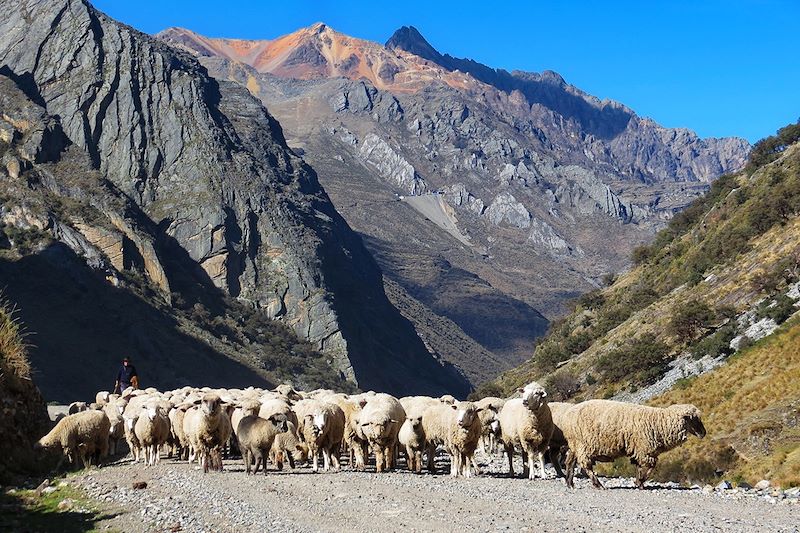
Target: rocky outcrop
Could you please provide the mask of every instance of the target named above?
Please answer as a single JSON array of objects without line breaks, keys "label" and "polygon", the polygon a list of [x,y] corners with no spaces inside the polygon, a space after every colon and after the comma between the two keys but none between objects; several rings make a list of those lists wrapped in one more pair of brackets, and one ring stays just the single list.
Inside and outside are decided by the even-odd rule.
[{"label": "rocky outcrop", "polygon": [[373,133],[366,135],[359,149],[359,156],[365,163],[375,168],[380,176],[390,181],[404,192],[413,195],[419,195],[428,191],[424,180],[418,176],[413,166],[385,141]]},{"label": "rocky outcrop", "polygon": [[[51,116],[57,116],[66,140],[86,153],[91,166],[118,195],[117,207],[94,200],[116,230],[139,251],[135,254],[153,282],[165,291],[188,284],[220,289],[231,296],[268,310],[332,357],[338,370],[364,386],[407,393],[407,389],[465,391],[465,382],[433,359],[408,323],[385,299],[379,270],[322,190],[313,171],[287,148],[280,126],[245,88],[229,82],[217,82],[192,57],[110,19],[84,2],[63,0],[45,3],[32,1],[0,3],[6,15],[0,23],[0,62],[10,77]],[[107,249],[119,264],[118,247],[101,239],[99,231],[77,232],[97,249]],[[406,385],[404,377],[416,374],[420,368],[428,369],[421,381]],[[62,177],[52,172],[53,189],[65,189]],[[132,219],[142,227],[134,232],[124,231]],[[381,332],[391,332],[391,341],[381,341]],[[358,103],[355,93],[348,97],[348,106]],[[86,188],[77,185],[74,194]]]},{"label": "rocky outcrop", "polygon": [[504,191],[494,198],[492,202],[485,211],[485,215],[491,223],[498,225],[506,223],[521,229],[525,229],[529,227],[531,223],[531,214],[511,193]]}]

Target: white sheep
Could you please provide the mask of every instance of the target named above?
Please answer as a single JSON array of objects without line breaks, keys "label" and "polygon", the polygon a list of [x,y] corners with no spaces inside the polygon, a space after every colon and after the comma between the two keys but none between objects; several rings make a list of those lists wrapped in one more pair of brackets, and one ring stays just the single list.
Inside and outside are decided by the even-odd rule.
[{"label": "white sheep", "polygon": [[478,415],[479,411],[472,402],[458,402],[454,404],[441,403],[434,405],[425,410],[422,417],[422,423],[428,450],[428,468],[431,472],[435,472],[433,460],[437,446],[442,446],[451,456],[451,476],[457,476],[472,477],[472,458],[476,449],[481,433],[481,425]]},{"label": "white sheep", "polygon": [[197,457],[205,473],[210,469],[222,470],[221,450],[228,441],[232,432],[230,420],[223,407],[221,397],[215,393],[207,392],[200,401],[200,405],[188,410],[184,418],[184,429],[191,446],[190,461]]},{"label": "white sheep", "polygon": [[658,455],[674,448],[685,442],[690,434],[703,439],[706,433],[699,410],[692,404],[681,404],[663,408],[652,407],[608,400],[590,400],[573,406],[564,414],[565,422],[562,428],[569,447],[566,464],[567,468],[566,479],[567,486],[574,489],[573,478],[576,463],[585,470],[596,488],[604,488],[593,471],[594,464],[599,461],[612,461],[619,457],[627,456],[637,468],[636,484],[641,490],[651,470],[656,466]]},{"label": "white sheep", "polygon": [[308,446],[312,461],[312,468],[315,473],[319,470],[318,457],[320,450],[323,454],[324,470],[340,469],[339,454],[344,432],[345,418],[343,411],[338,405],[316,399],[311,398],[299,401],[294,407],[298,421],[298,434],[301,440]]},{"label": "white sheep", "polygon": [[69,415],[60,420],[50,432],[39,440],[35,445],[34,449],[60,451],[61,455],[56,470],[60,467],[66,457],[72,465],[76,465],[79,458],[84,468],[90,466],[93,460],[98,466],[101,459],[108,454],[110,423],[107,416],[102,411],[88,410]]},{"label": "white sheep", "polygon": [[144,407],[133,428],[137,440],[141,449],[144,453],[145,466],[152,466],[156,464],[160,461],[160,449],[162,445],[166,443],[170,433],[170,422],[163,406],[155,402]]},{"label": "white sheep", "polygon": [[358,421],[362,433],[371,447],[376,459],[376,472],[382,472],[393,468],[395,461],[395,452],[400,428],[406,417],[406,413],[399,401],[391,395],[380,393],[369,399],[358,417]]},{"label": "white sheep", "polygon": [[523,475],[527,475],[528,479],[534,479],[533,459],[538,456],[541,478],[547,478],[544,466],[544,453],[548,448],[553,429],[551,414],[546,399],[547,395],[544,389],[535,381],[518,390],[523,397],[511,399],[505,402],[499,414],[501,436],[509,462],[509,474],[513,476],[513,461],[515,445],[522,449],[523,465]]}]

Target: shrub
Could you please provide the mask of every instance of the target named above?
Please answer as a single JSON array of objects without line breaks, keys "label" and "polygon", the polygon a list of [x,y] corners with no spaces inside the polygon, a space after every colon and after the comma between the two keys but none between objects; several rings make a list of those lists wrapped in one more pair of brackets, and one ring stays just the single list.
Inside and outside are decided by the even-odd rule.
[{"label": "shrub", "polygon": [[798,310],[795,306],[794,300],[782,294],[773,300],[762,303],[758,310],[757,315],[758,319],[771,318],[778,324],[783,323]]},{"label": "shrub", "polygon": [[567,400],[574,396],[580,389],[580,382],[572,373],[561,371],[550,376],[545,382],[545,387],[553,393],[555,400]]},{"label": "shrub", "polygon": [[693,339],[701,330],[707,327],[709,323],[715,319],[716,315],[714,311],[706,304],[698,300],[691,300],[674,311],[668,326],[670,333],[676,336],[683,342]]},{"label": "shrub", "polygon": [[543,371],[551,371],[555,369],[558,364],[570,358],[570,354],[555,340],[549,340],[537,346],[534,356],[535,364]]},{"label": "shrub", "polygon": [[487,382],[482,384],[466,398],[470,401],[475,401],[487,397],[505,397],[505,392],[498,384],[491,382]]},{"label": "shrub", "polygon": [[637,385],[646,385],[658,379],[667,369],[671,360],[668,347],[665,343],[658,341],[653,334],[647,334],[633,340],[627,345],[618,348],[600,357],[594,366],[605,382],[614,382],[626,380]]},{"label": "shrub", "polygon": [[582,331],[584,332],[574,333],[565,339],[564,346],[567,354],[572,355],[579,354],[583,352],[591,346],[593,339],[588,332]]},{"label": "shrub", "polygon": [[595,290],[584,294],[578,300],[578,304],[585,309],[593,310],[601,307],[605,304],[606,300],[605,296],[599,290]]},{"label": "shrub", "polygon": [[729,323],[712,334],[699,341],[693,349],[692,354],[695,359],[700,359],[705,356],[709,356],[713,358],[731,355],[734,351],[730,346],[730,342],[736,335],[736,328],[734,324]]}]

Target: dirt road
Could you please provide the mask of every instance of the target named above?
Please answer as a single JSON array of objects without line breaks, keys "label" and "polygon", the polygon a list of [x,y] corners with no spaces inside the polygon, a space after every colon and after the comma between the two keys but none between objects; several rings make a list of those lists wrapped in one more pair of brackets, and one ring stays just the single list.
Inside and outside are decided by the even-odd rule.
[{"label": "dirt road", "polygon": [[[163,459],[160,465],[148,468],[125,461],[70,478],[70,483],[81,486],[107,509],[121,513],[104,525],[130,532],[157,531],[498,531],[798,531],[800,527],[800,500],[789,496],[779,500],[767,494],[756,495],[727,490],[710,492],[653,484],[648,491],[632,490],[630,480],[606,480],[610,490],[600,491],[587,486],[586,480],[578,480],[578,489],[570,492],[560,480],[510,479],[494,473],[470,479],[453,479],[446,475],[416,475],[403,471],[379,475],[349,471],[315,474],[306,468],[246,477],[241,461],[228,461],[225,472],[204,474],[195,466]],[[147,488],[139,491],[131,488],[134,481],[147,481]],[[499,469],[497,460],[488,470]]]}]

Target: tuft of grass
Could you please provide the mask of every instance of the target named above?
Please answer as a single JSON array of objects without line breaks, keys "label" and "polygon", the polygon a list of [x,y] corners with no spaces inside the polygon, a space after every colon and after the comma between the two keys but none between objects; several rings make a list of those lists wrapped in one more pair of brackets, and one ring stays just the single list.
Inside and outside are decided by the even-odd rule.
[{"label": "tuft of grass", "polygon": [[7,372],[22,378],[30,378],[31,369],[27,354],[27,346],[24,340],[24,336],[19,322],[15,317],[15,309],[11,308],[6,302],[0,300],[0,372]]},{"label": "tuft of grass", "polygon": [[[45,533],[68,533],[110,531],[98,526],[101,521],[113,518],[115,514],[104,511],[81,490],[69,485],[57,487],[55,491],[49,494],[39,494],[34,490],[17,490],[12,493],[5,491],[0,494],[0,529],[11,531],[30,531]],[[66,499],[71,502],[69,508],[59,509],[59,504]]]}]

